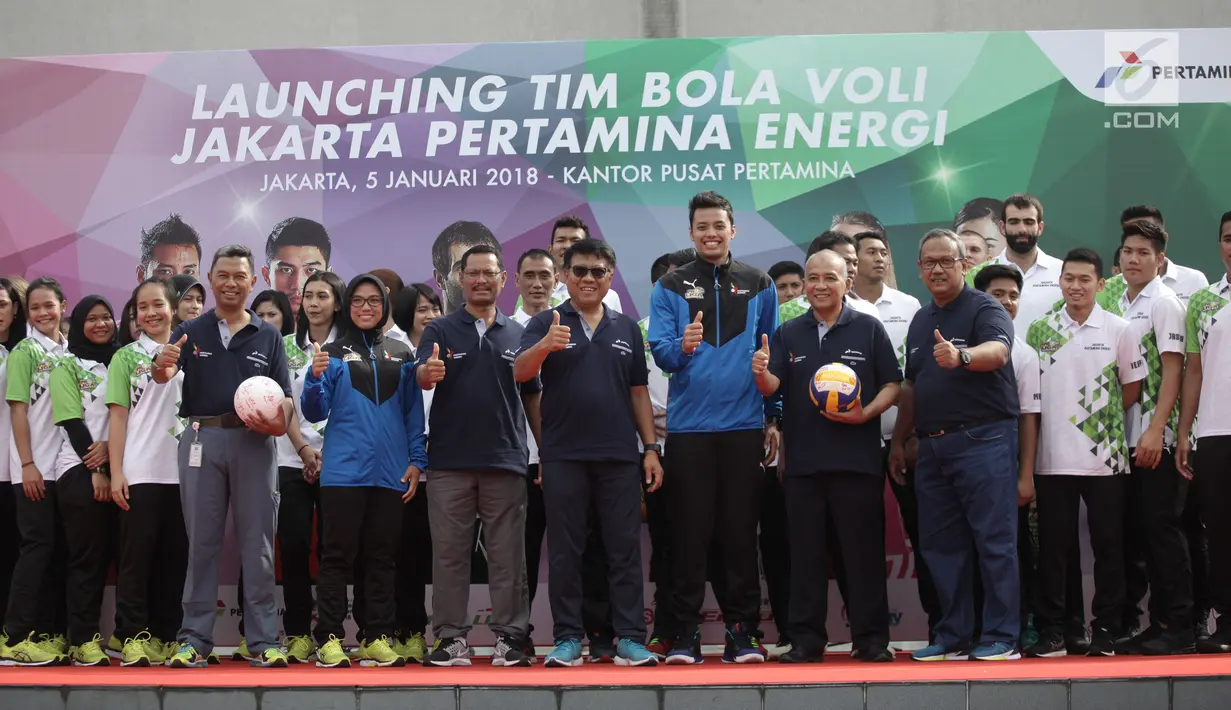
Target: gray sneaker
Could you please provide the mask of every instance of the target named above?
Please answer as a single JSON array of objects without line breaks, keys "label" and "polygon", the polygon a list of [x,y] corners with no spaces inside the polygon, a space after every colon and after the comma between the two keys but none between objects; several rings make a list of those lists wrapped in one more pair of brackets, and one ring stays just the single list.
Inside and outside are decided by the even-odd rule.
[{"label": "gray sneaker", "polygon": [[450,639],[437,639],[430,654],[423,661],[424,666],[471,666],[470,651],[466,639],[461,637]]}]

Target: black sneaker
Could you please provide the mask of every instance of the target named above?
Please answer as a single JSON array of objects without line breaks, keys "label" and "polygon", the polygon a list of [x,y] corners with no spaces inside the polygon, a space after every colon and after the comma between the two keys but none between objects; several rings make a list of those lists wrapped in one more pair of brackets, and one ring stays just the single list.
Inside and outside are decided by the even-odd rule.
[{"label": "black sneaker", "polygon": [[532,639],[528,636],[520,640],[520,648],[523,654],[530,659],[532,666],[536,659],[536,649]]},{"label": "black sneaker", "polygon": [[855,649],[851,651],[851,657],[866,663],[875,663],[892,662],[895,658],[893,651],[886,646],[872,646],[874,647]]},{"label": "black sneaker", "polygon": [[1217,630],[1205,639],[1198,639],[1196,643],[1197,649],[1200,653],[1206,654],[1225,653],[1231,653],[1231,623],[1222,623],[1220,619],[1220,623]]},{"label": "black sneaker", "polygon": [[1199,615],[1194,621],[1194,633],[1195,637],[1198,642],[1207,639],[1211,636],[1210,614],[1208,610],[1203,614]]},{"label": "black sneaker", "polygon": [[767,654],[754,631],[748,629],[745,624],[737,623],[727,627],[726,636],[726,646],[722,659],[724,663],[735,663],[739,664],[752,663],[762,663],[766,660]]},{"label": "black sneaker", "polygon": [[533,663],[533,658],[526,655],[522,649],[525,641],[506,635],[502,635],[498,639],[493,651],[491,665],[495,667],[530,667]]},{"label": "black sneaker", "polygon": [[802,647],[793,645],[790,651],[784,653],[777,658],[777,663],[789,664],[820,663],[824,661],[824,651],[810,651]]},{"label": "black sneaker", "polygon": [[1150,627],[1128,640],[1124,642],[1117,641],[1117,653],[1121,655],[1143,655],[1142,646],[1160,637],[1163,632],[1163,628],[1157,624],[1152,623]]},{"label": "black sneaker", "polygon": [[466,639],[461,637],[456,637],[451,639],[437,639],[432,650],[423,660],[423,666],[471,666],[470,651]]},{"label": "black sneaker", "polygon": [[1141,648],[1142,655],[1153,656],[1164,656],[1192,654],[1196,652],[1195,637],[1192,630],[1174,631],[1166,630],[1155,639],[1142,643]]},{"label": "black sneaker", "polygon": [[1104,628],[1095,628],[1093,632],[1093,639],[1087,650],[1086,655],[1091,656],[1111,657],[1115,655],[1116,641],[1115,634]]},{"label": "black sneaker", "polygon": [[1084,655],[1088,652],[1090,645],[1088,633],[1085,627],[1071,629],[1066,631],[1064,639],[1066,650],[1073,655]]},{"label": "black sneaker", "polygon": [[1067,651],[1064,636],[1057,630],[1052,629],[1041,631],[1039,641],[1024,650],[1027,657],[1044,658],[1057,658],[1067,656]]},{"label": "black sneaker", "polygon": [[588,663],[614,663],[616,656],[616,652],[614,639],[603,635],[596,634],[589,637],[589,652]]},{"label": "black sneaker", "polygon": [[1117,647],[1121,647],[1130,642],[1142,633],[1139,621],[1133,620],[1132,623],[1127,623],[1123,625],[1124,632],[1115,639]]}]

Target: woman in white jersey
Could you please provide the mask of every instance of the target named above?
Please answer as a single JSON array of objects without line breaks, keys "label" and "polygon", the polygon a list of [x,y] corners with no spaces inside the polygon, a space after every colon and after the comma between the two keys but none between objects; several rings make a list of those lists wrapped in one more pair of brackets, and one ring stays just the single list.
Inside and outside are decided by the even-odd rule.
[{"label": "woman in white jersey", "polygon": [[311,365],[314,344],[323,346],[337,338],[336,315],[343,306],[346,284],[333,272],[317,272],[308,277],[303,288],[301,305],[293,332],[283,338],[292,382],[292,398],[296,407],[295,419],[287,434],[277,440],[280,500],[276,535],[280,553],[285,612],[283,619],[288,660],[292,663],[307,663],[317,647],[311,633],[313,603],[310,564],[314,514],[317,520],[319,540],[321,452],[326,421],[311,423],[302,417],[301,400],[305,377]]},{"label": "woman in white jersey", "polygon": [[27,294],[28,335],[8,357],[6,396],[10,407],[13,445],[10,451],[10,473],[15,499],[15,516],[21,540],[19,557],[14,569],[6,620],[10,643],[0,650],[0,662],[36,666],[61,664],[66,657],[67,640],[57,639],[57,612],[64,595],[63,535],[56,502],[56,461],[63,438],[53,419],[49,377],[57,363],[68,356],[67,343],[59,328],[67,306],[60,284],[52,278],[37,278],[30,284]]},{"label": "woman in white jersey", "polygon": [[[9,406],[1,406],[0,411],[0,485],[0,532],[0,539],[11,541],[10,545],[0,545],[0,614],[7,608],[13,570],[17,560],[19,535],[15,519],[15,503],[10,487],[10,452],[12,445]],[[0,278],[0,392],[7,386],[7,361],[10,354],[25,336],[26,331],[23,301],[25,293],[24,280],[20,287],[8,278]],[[7,641],[7,636],[0,634],[0,649]]]},{"label": "woman in white jersey", "polygon": [[109,646],[120,653],[121,665],[144,667],[164,662],[183,620],[181,600],[187,567],[188,545],[179,490],[177,449],[184,427],[178,413],[183,377],[182,372],[163,385],[152,380],[153,357],[169,342],[177,304],[170,280],[150,278],[134,290],[134,317],[141,332],[137,340],[116,352],[109,369],[106,402],[110,411],[110,497],[120,509],[116,591],[116,629]]},{"label": "woman in white jersey", "polygon": [[106,401],[107,370],[118,347],[116,319],[109,303],[99,295],[84,296],[75,307],[69,320],[68,349],[71,356],[60,361],[51,374],[50,385],[54,420],[64,434],[56,465],[58,506],[63,520],[67,552],[66,589],[69,653],[73,665],[96,666],[111,665],[101,646],[99,620],[102,597],[111,556],[115,508],[111,505],[108,444],[109,416]]}]

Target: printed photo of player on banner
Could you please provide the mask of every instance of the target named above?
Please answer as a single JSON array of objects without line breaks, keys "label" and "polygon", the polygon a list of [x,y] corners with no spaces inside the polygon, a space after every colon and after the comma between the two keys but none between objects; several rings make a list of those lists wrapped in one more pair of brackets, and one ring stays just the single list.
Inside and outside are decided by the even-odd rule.
[{"label": "printed photo of player on banner", "polygon": [[[225,244],[244,244],[256,255],[256,288],[285,294],[293,319],[304,306],[304,283],[321,271],[349,279],[382,268],[438,291],[445,315],[464,303],[459,258],[473,245],[498,247],[510,276],[497,304],[510,317],[519,304],[517,257],[534,248],[556,255],[557,219],[572,217],[564,231],[607,241],[619,256],[608,302],[639,321],[649,316],[653,265],[668,253],[690,247],[688,200],[701,191],[716,190],[734,207],[733,257],[767,271],[782,260],[802,263],[809,244],[846,212],[874,214],[890,247],[879,263],[860,255],[858,276],[880,278],[924,302],[930,298],[914,267],[921,235],[938,226],[958,231],[975,259],[992,260],[1007,247],[999,222],[1005,196],[1028,191],[1046,205],[1046,229],[1037,244],[1055,256],[1081,243],[1110,256],[1118,244],[1120,209],[1132,204],[1154,203],[1167,214],[1168,256],[1215,277],[1222,267],[1210,257],[1211,223],[1227,208],[1231,179],[1224,162],[1231,152],[1231,29],[1155,32],[1070,31],[359,47],[0,59],[0,276],[54,277],[63,284],[70,310],[84,294],[100,294],[119,307],[144,278],[181,276],[205,283],[212,253]],[[928,626],[916,591],[914,558],[892,490],[886,485],[886,568],[893,639],[926,639]],[[228,537],[220,593],[217,644],[238,644],[238,555]],[[477,536],[471,605],[478,625],[489,614],[483,540]],[[537,643],[552,640],[547,595],[542,592],[531,610]],[[719,606],[707,591],[703,634],[708,644],[723,637]],[[829,606],[832,641],[849,639],[842,604]],[[648,619],[654,615],[648,534],[643,535]],[[761,605],[768,640],[773,641],[771,589]],[[487,628],[477,625],[471,644],[490,644]],[[568,295],[550,283],[552,306]]]}]

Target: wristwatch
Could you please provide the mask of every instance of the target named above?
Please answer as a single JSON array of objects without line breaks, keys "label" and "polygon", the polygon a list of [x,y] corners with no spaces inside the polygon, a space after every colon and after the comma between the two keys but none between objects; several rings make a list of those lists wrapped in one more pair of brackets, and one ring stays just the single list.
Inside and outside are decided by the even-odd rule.
[{"label": "wristwatch", "polygon": [[972,358],[968,350],[964,349],[959,349],[959,358],[962,366],[967,366],[971,364]]},{"label": "wristwatch", "polygon": [[655,453],[660,456],[662,455],[662,448],[661,444],[657,443],[652,443],[644,446],[644,450],[647,452],[653,451]]}]

